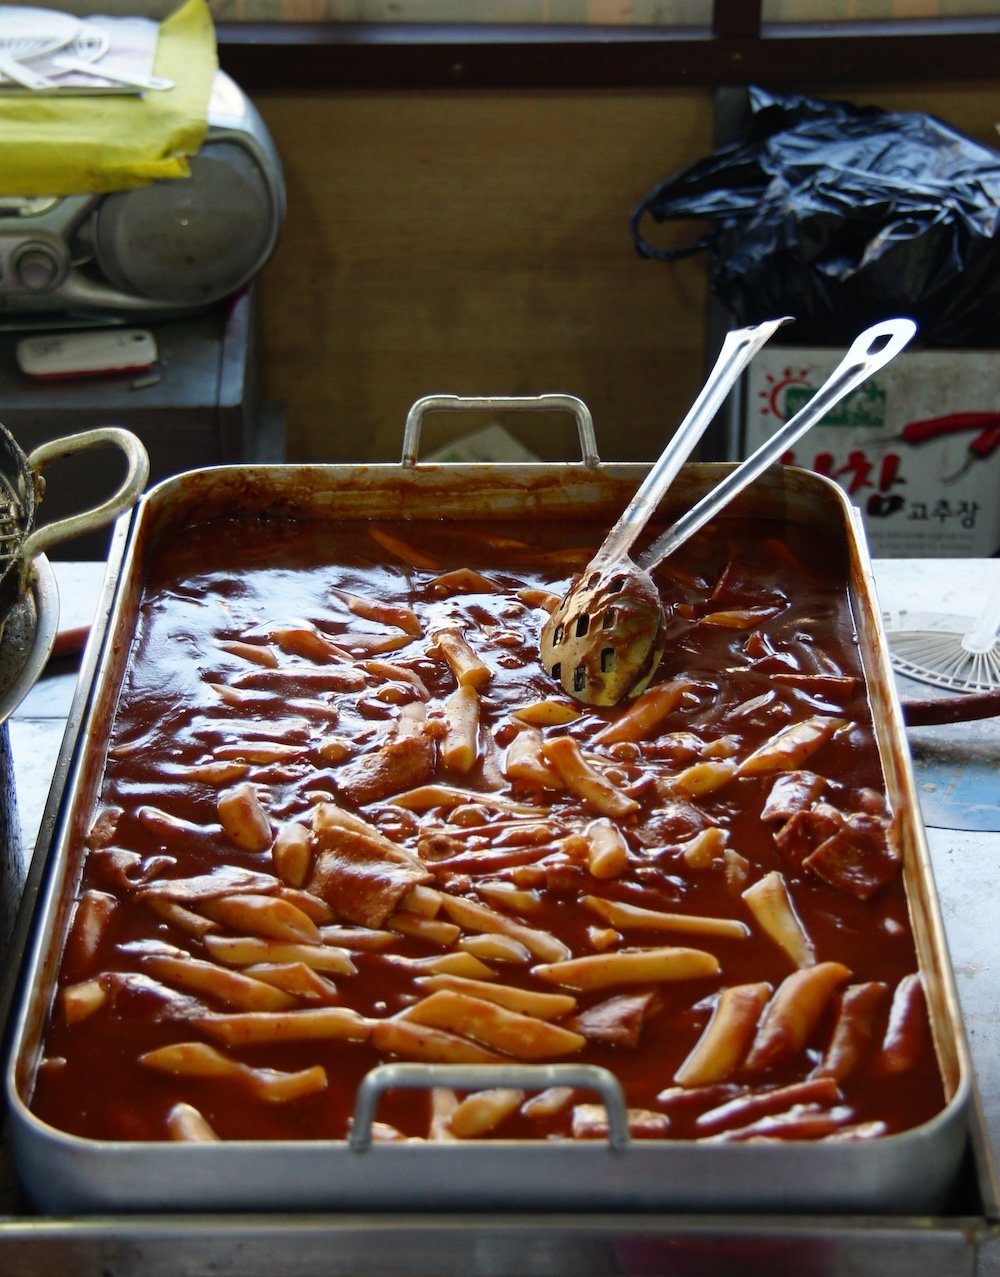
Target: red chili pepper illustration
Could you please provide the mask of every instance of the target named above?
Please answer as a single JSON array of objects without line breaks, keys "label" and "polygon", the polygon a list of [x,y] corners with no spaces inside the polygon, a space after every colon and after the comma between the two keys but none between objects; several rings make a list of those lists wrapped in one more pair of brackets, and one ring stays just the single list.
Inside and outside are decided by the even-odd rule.
[{"label": "red chili pepper illustration", "polygon": [[950,435],[974,431],[978,432],[968,445],[968,454],[961,468],[943,479],[947,483],[954,482],[964,476],[976,462],[988,459],[1000,446],[1000,411],[966,411],[909,422],[899,434],[883,441],[887,443],[902,442],[915,446]]},{"label": "red chili pepper illustration", "polygon": [[948,435],[974,430],[982,431],[984,437],[989,430],[1000,430],[1000,412],[990,411],[967,411],[911,422],[906,425],[896,439],[915,445]]},{"label": "red chili pepper illustration", "polygon": [[987,460],[1000,446],[1000,422],[982,430],[968,445],[968,454],[963,464],[959,470],[950,475],[945,477],[944,482],[948,483],[953,482],[965,475],[977,461]]}]

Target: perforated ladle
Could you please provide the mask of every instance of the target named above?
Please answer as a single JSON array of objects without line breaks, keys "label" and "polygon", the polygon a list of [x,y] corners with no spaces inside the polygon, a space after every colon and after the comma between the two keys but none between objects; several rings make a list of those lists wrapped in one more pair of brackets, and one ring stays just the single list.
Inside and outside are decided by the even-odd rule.
[{"label": "perforated ladle", "polygon": [[608,706],[638,694],[649,684],[663,652],[665,617],[663,604],[650,572],[746,487],[843,398],[894,358],[914,336],[917,327],[910,319],[898,318],[877,323],[860,334],[830,376],[803,408],[633,561],[628,552],[742,368],[784,319],[729,334],[712,374],[688,415],[607,538],[542,627],[540,645],[543,665],[570,695],[587,704]]}]

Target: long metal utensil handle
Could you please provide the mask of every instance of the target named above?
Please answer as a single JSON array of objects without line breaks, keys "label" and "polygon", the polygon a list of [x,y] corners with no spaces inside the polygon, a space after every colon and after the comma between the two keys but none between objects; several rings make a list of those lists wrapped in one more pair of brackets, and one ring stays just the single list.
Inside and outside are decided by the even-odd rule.
[{"label": "long metal utensil handle", "polygon": [[654,512],[667,489],[717,413],[729,392],[749,362],[778,328],[791,321],[788,316],[728,332],[716,362],[706,382],[685,418],[672,436],[663,452],[595,555],[591,566],[625,555]]},{"label": "long metal utensil handle", "polygon": [[857,337],[840,363],[819,390],[792,418],[646,549],[637,561],[641,568],[648,571],[673,552],[763,472],[843,398],[898,355],[916,333],[916,324],[910,319],[896,318],[873,325]]}]

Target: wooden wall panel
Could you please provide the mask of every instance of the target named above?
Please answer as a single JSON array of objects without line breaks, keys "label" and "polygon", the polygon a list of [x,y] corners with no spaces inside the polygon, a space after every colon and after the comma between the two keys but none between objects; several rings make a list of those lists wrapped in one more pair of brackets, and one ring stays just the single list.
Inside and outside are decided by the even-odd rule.
[{"label": "wooden wall panel", "polygon": [[[532,394],[550,390],[579,394],[594,412],[601,454],[609,459],[651,459],[697,392],[705,367],[706,262],[699,258],[668,266],[639,258],[632,246],[627,220],[634,203],[653,183],[711,151],[713,143],[712,96],[704,90],[594,91],[369,92],[265,96],[255,99],[281,152],[288,189],[288,218],[282,244],[260,281],[260,341],[264,391],[287,406],[291,460],[380,461],[398,459],[404,413],[423,393]],[[985,141],[995,141],[996,99],[992,85],[941,85],[921,89],[865,92],[856,86],[822,95],[936,114]],[[561,417],[529,422],[511,415],[504,424],[543,458],[562,458],[576,453],[574,431]],[[480,423],[437,415],[426,422],[425,451]],[[666,238],[683,243],[695,230],[674,227]]]},{"label": "wooden wall panel", "polygon": [[[307,460],[396,460],[407,406],[423,393],[530,394],[551,390],[581,395],[594,411],[602,454],[610,458],[649,458],[699,385],[704,340],[705,268],[700,260],[670,267],[638,258],[627,225],[632,205],[654,182],[711,147],[711,101],[706,94],[559,93],[349,94],[257,100],[282,156],[288,189],[288,218],[282,244],[261,278],[261,343],[266,393],[287,403],[290,456]],[[510,428],[544,457],[575,455],[575,435],[559,418],[539,424],[509,417]],[[428,449],[467,425],[441,416],[427,420]]]}]

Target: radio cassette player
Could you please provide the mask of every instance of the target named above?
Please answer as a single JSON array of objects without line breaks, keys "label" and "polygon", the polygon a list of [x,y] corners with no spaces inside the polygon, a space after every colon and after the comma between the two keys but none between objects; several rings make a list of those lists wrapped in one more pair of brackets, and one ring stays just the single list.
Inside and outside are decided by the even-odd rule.
[{"label": "radio cassette player", "polygon": [[75,316],[92,319],[131,316],[165,317],[195,311],[221,301],[248,283],[268,260],[277,245],[285,216],[285,192],[279,157],[260,115],[233,80],[220,71],[215,78],[208,111],[208,131],[199,152],[190,158],[190,177],[103,195],[0,199],[0,318]]}]

